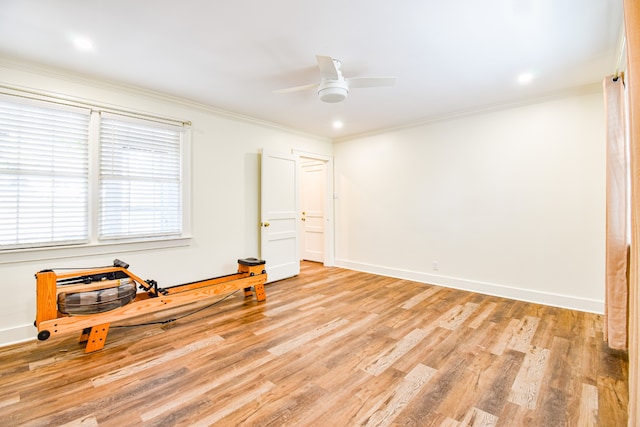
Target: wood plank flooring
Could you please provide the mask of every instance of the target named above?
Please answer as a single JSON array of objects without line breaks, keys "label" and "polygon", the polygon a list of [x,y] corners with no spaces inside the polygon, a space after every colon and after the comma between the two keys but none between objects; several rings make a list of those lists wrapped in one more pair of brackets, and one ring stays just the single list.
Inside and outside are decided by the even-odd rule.
[{"label": "wood plank flooring", "polygon": [[201,311],[174,322],[128,328],[112,326],[104,350],[86,355],[74,335],[63,339],[27,343],[0,348],[0,425],[6,426],[453,426],[627,426],[627,354],[610,350],[602,342],[602,317],[596,315],[466,292],[303,262],[300,276],[267,285],[267,301],[259,303],[238,293],[210,308],[198,303],[185,310],[144,317],[135,321],[165,320],[205,306]]}]

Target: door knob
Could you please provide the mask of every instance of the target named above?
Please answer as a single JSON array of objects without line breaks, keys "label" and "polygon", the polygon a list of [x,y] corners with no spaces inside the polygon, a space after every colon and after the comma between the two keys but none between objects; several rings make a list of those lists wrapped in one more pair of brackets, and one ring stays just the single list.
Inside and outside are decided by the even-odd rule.
[{"label": "door knob", "polygon": [[261,226],[268,227],[269,227],[270,224],[267,222],[263,223],[261,223]]},{"label": "door knob", "polygon": [[302,221],[306,221],[306,218],[301,218]]}]

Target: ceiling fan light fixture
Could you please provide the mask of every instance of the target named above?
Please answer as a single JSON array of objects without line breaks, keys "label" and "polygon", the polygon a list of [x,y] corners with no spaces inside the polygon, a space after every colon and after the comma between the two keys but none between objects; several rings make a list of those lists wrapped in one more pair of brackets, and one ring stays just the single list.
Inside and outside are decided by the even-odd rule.
[{"label": "ceiling fan light fixture", "polygon": [[318,90],[318,95],[321,101],[329,103],[336,103],[345,100],[348,94],[348,89],[343,86],[337,86],[330,85],[326,86],[321,86]]},{"label": "ceiling fan light fixture", "polygon": [[319,85],[310,84],[273,91],[276,93],[285,93],[317,88],[317,95],[322,102],[331,103],[338,103],[345,100],[349,92],[350,88],[362,88],[386,86],[391,86],[395,84],[396,77],[356,77],[347,79],[342,75],[341,68],[341,62],[328,56],[324,56],[316,55],[319,70],[321,79]]}]

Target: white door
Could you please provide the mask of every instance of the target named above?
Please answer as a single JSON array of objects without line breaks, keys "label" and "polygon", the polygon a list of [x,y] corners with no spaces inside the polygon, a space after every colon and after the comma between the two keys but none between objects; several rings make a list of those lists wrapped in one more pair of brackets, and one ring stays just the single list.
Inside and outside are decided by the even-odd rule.
[{"label": "white door", "polygon": [[261,258],[266,261],[266,266],[269,282],[291,277],[299,274],[300,268],[298,246],[298,218],[297,214],[299,206],[298,200],[297,157],[290,154],[276,153],[263,149],[261,159]]},{"label": "white door", "polygon": [[325,238],[324,234],[325,220],[325,195],[326,167],[325,162],[315,162],[301,165],[301,240],[300,244],[301,248],[301,258],[305,260],[320,262],[324,262],[324,246]]}]

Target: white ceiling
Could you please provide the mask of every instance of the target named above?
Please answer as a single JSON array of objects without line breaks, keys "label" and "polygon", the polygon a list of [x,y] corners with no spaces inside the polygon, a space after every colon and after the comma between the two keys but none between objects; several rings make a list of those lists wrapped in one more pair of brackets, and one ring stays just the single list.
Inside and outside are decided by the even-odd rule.
[{"label": "white ceiling", "polygon": [[[293,0],[106,0],[0,0],[0,56],[69,70],[73,72],[165,93],[313,134],[336,138],[398,126],[449,114],[526,100],[601,82],[603,76],[615,72],[622,21],[622,0],[396,0],[333,0],[315,1]],[[344,77],[369,76],[397,76],[395,87],[352,89],[346,101],[338,104],[321,103],[314,91],[275,94],[271,91],[319,81],[315,54],[341,59]],[[93,42],[93,51],[79,52],[70,41],[73,36],[85,36]],[[531,72],[535,77],[529,85],[519,85],[516,80],[521,72]],[[345,122],[341,131],[331,128],[333,120]]]}]

